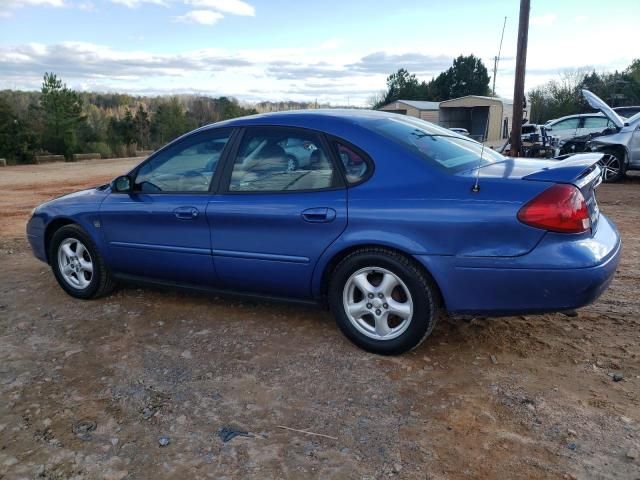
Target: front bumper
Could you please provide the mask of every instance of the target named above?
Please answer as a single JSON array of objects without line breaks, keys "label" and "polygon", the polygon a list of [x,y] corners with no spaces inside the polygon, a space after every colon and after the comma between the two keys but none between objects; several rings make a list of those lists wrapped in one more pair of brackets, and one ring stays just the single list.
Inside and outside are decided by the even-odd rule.
[{"label": "front bumper", "polygon": [[27,239],[36,258],[44,262],[47,262],[47,256],[45,246],[45,228],[43,220],[36,215],[31,218],[27,223],[26,229]]},{"label": "front bumper", "polygon": [[451,314],[504,315],[527,313],[537,313],[575,309],[591,303],[603,293],[612,281],[620,260],[621,244],[619,235],[615,227],[605,216],[601,214],[596,233],[590,237],[570,237],[560,234],[547,234],[537,247],[529,254],[518,257],[501,258],[491,257],[480,258],[417,256],[418,260],[432,273],[442,292],[446,308]]}]

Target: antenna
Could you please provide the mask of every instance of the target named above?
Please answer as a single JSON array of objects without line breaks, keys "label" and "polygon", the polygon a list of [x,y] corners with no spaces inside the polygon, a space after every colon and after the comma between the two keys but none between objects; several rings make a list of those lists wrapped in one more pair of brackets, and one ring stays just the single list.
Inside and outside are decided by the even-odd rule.
[{"label": "antenna", "polygon": [[505,15],[504,20],[502,32],[499,49],[498,55],[494,57],[493,81],[492,90],[494,97],[496,93],[495,86],[497,73],[498,65],[500,58],[503,41],[506,24],[507,17]]},{"label": "antenna", "polygon": [[475,181],[473,186],[471,190],[473,193],[477,193],[480,191],[479,182],[480,169],[482,165],[484,149],[485,149],[485,144],[487,140],[489,123],[489,114],[488,112],[486,121],[484,135],[481,150],[481,152],[476,170]]}]

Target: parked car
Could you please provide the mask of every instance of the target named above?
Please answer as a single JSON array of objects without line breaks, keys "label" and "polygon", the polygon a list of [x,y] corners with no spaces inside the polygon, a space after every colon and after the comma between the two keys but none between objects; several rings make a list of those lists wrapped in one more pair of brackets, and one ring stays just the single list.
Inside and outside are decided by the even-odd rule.
[{"label": "parked car", "polygon": [[586,144],[586,150],[605,154],[601,162],[604,171],[603,176],[605,182],[615,182],[621,180],[628,170],[640,170],[640,112],[629,118],[624,120],[610,107],[604,101],[588,90],[581,90],[591,107],[601,111],[615,127],[611,130],[602,135],[593,136]]},{"label": "parked car", "polygon": [[469,136],[470,134],[468,130],[464,128],[454,127],[450,128],[449,129],[449,130],[464,136]]},{"label": "parked car", "polygon": [[567,116],[548,121],[544,125],[548,133],[556,137],[561,141],[565,141],[577,137],[581,137],[590,134],[599,133],[609,128],[614,128],[615,125],[605,116],[597,113],[591,114],[580,114]]},{"label": "parked car", "polygon": [[616,107],[612,109],[620,116],[624,118],[629,118],[639,113],[640,113],[640,106],[624,106],[620,107]]},{"label": "parked car", "polygon": [[312,153],[316,150],[315,145],[311,142],[298,139],[287,139],[281,143],[287,155],[288,161],[288,169],[291,171],[295,170],[301,167],[308,167]]},{"label": "parked car", "polygon": [[[75,298],[88,299],[107,294],[117,281],[158,284],[328,305],[345,335],[362,348],[382,354],[398,354],[416,347],[430,334],[439,315],[501,315],[569,310],[591,303],[609,286],[620,257],[620,238],[614,224],[599,212],[594,192],[601,179],[598,154],[585,154],[563,161],[507,158],[478,143],[421,120],[385,112],[342,110],[315,110],[258,115],[227,121],[196,130],[168,144],[126,174],[107,184],[58,198],[35,208],[27,224],[27,236],[36,257],[49,264],[61,288]],[[315,146],[307,166],[291,171],[283,144],[302,141]]]}]

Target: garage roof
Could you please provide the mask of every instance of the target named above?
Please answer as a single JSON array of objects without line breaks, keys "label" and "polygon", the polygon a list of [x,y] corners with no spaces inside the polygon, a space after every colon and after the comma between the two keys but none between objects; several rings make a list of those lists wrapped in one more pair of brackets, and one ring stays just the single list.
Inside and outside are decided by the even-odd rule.
[{"label": "garage roof", "polygon": [[[478,100],[484,102],[498,102],[502,103],[506,105],[512,105],[513,101],[512,100],[500,97],[494,97],[474,95],[469,95],[461,97],[452,99],[441,102],[441,105],[444,104],[459,102],[464,102],[465,99],[473,99]],[[449,106],[448,104],[443,106]]]},{"label": "garage roof", "polygon": [[424,101],[412,100],[399,100],[390,103],[402,103],[417,109],[420,110],[439,110],[439,102]]}]

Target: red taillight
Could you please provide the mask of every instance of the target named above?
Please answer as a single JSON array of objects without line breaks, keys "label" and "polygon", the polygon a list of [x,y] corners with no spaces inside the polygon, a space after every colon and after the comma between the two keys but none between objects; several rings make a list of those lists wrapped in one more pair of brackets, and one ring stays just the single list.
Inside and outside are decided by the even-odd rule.
[{"label": "red taillight", "polygon": [[582,233],[590,228],[590,219],[588,209],[584,197],[578,188],[572,185],[558,184],[543,192],[522,207],[518,213],[518,219],[527,225],[551,231],[565,233]]}]

